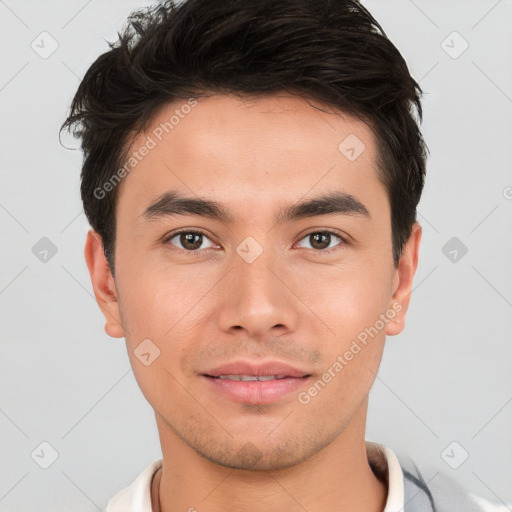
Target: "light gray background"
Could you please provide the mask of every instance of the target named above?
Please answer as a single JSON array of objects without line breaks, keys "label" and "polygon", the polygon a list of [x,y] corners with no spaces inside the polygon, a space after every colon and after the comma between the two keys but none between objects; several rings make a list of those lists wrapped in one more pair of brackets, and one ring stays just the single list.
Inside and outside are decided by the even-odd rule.
[{"label": "light gray background", "polygon": [[[95,302],[83,254],[87,224],[79,197],[80,152],[66,150],[58,142],[58,130],[81,77],[96,57],[105,50],[130,11],[149,2],[102,0],[44,1],[0,0],[0,154],[1,168],[0,334],[1,338],[0,395],[0,511],[90,511],[103,510],[109,498],[132,481],[152,460],[162,457],[153,412],[140,391],[131,371],[124,341],[111,339],[103,331],[104,320]],[[475,493],[499,502],[512,502],[512,265],[512,2],[506,0],[450,1],[374,0],[365,2],[403,54],[425,92],[423,132],[430,150],[427,183],[419,210],[424,231],[420,261],[405,333],[388,339],[382,365],[371,393],[367,439],[379,441],[430,469],[426,479],[446,471]],[[31,250],[42,237],[50,238],[58,252],[44,263]],[[469,251],[454,262],[442,252],[450,238],[457,237]],[[45,60],[31,48],[32,41],[49,49],[51,40],[40,41],[45,30],[58,42],[58,49]],[[38,465],[50,461],[51,449],[40,443],[48,442],[59,456],[47,470]],[[457,30],[470,47],[455,59],[465,43],[452,32]],[[459,464],[467,450],[469,457],[455,470],[446,463]],[[63,137],[65,145],[78,147],[72,137]]]}]

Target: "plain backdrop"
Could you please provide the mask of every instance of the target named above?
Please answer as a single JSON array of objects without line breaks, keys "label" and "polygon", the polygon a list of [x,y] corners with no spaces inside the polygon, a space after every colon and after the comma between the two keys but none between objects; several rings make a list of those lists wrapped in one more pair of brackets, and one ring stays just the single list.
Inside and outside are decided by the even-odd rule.
[{"label": "plain backdrop", "polygon": [[[161,453],[153,411],[144,398],[131,372],[124,340],[111,339],[103,332],[104,320],[95,301],[82,252],[88,226],[79,197],[80,152],[65,149],[58,141],[58,131],[81,77],[98,55],[108,49],[105,40],[113,40],[130,10],[150,4],[141,0],[82,0],[50,1],[0,0],[0,168],[1,172],[0,205],[1,244],[0,287],[0,511],[102,511],[110,497],[127,485]],[[430,151],[426,186],[418,211],[423,230],[421,255],[405,332],[388,339],[381,367],[370,397],[367,438],[386,444],[400,454],[409,454],[426,472],[427,481],[439,472],[447,472],[473,492],[498,502],[512,502],[512,143],[512,1],[503,0],[372,0],[365,3],[403,54],[425,93],[423,132]],[[78,141],[63,137],[64,145],[78,148]]]}]

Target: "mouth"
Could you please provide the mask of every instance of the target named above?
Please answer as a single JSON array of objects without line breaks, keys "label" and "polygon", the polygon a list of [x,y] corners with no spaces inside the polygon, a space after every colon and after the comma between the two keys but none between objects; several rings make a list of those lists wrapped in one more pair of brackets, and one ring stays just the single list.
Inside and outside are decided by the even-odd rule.
[{"label": "mouth", "polygon": [[296,377],[285,375],[267,375],[269,376],[261,375],[220,375],[216,376],[210,375],[205,374],[205,376],[217,379],[249,382],[254,381],[261,381],[280,380],[288,378],[303,378],[310,377],[310,375],[306,375],[301,377]]},{"label": "mouth", "polygon": [[306,386],[313,375],[307,371],[297,368],[285,362],[274,360],[260,361],[238,360],[223,364],[217,367],[201,372],[200,376],[213,394],[214,400],[220,397],[235,402],[249,404],[270,404],[288,399]]},{"label": "mouth", "polygon": [[201,376],[205,381],[210,391],[214,393],[215,397],[221,397],[226,398],[230,401],[238,403],[260,405],[276,403],[297,395],[307,384],[312,376],[309,374],[303,376],[297,377],[282,375],[247,375],[225,374],[216,376],[204,374]]}]

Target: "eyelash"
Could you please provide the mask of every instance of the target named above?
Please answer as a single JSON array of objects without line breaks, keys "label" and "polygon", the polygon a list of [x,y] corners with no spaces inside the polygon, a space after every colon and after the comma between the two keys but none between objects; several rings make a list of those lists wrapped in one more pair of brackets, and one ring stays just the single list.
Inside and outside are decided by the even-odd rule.
[{"label": "eyelash", "polygon": [[[188,229],[184,228],[174,232],[164,238],[162,242],[166,245],[171,245],[173,251],[183,252],[187,253],[187,256],[192,256],[199,255],[207,249],[201,250],[193,250],[193,251],[177,248],[169,243],[172,239],[183,233],[192,234],[200,234],[207,238],[211,241],[207,233],[199,229]],[[309,249],[309,250],[319,254],[329,254],[339,249],[340,246],[349,245],[349,241],[346,238],[335,232],[327,229],[323,230],[316,229],[305,234],[299,241],[301,241],[314,234],[328,234],[337,238],[342,242],[329,249],[321,250]]]}]

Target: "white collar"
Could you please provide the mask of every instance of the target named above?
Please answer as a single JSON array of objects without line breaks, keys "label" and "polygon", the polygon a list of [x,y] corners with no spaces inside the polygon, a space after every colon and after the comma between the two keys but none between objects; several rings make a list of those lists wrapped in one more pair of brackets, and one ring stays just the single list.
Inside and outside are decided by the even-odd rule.
[{"label": "white collar", "polygon": [[[130,485],[117,493],[109,500],[105,512],[152,512],[151,501],[151,482],[154,475],[162,465],[163,460],[159,459],[154,461],[146,467]],[[404,505],[404,485],[403,472],[399,462],[395,454],[389,447],[376,443],[370,441],[366,441],[369,457],[375,452],[370,448],[381,448],[386,460],[387,466],[388,492],[387,500],[383,512],[398,512],[403,511]]]},{"label": "white collar", "polygon": [[384,510],[383,512],[403,512],[405,507],[404,502],[404,477],[402,468],[394,452],[388,447],[381,444],[375,443],[384,453],[387,465],[387,472],[388,494]]}]

